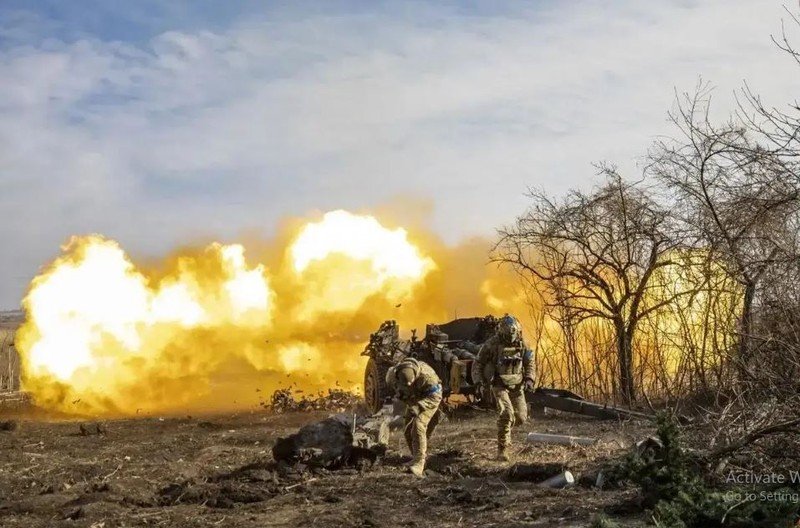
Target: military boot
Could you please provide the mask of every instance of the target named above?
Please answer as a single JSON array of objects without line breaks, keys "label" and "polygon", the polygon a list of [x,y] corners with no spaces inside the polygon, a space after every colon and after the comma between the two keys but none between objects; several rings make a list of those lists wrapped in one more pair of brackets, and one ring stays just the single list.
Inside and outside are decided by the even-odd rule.
[{"label": "military boot", "polygon": [[424,477],[424,470],[425,462],[424,458],[416,458],[410,466],[409,465],[408,471],[414,475],[418,477]]},{"label": "military boot", "polygon": [[499,445],[498,447],[497,456],[497,460],[502,462],[506,462],[510,461],[510,456],[509,456],[507,447],[503,445]]}]

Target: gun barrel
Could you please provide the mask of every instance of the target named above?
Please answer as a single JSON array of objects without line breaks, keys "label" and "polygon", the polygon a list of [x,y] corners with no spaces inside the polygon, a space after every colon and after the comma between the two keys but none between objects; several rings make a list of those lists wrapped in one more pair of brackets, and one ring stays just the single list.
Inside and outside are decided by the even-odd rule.
[{"label": "gun barrel", "polygon": [[613,419],[634,418],[651,420],[655,417],[651,415],[631,410],[585,401],[578,396],[574,397],[563,395],[566,391],[556,391],[549,393],[547,389],[538,389],[526,394],[529,403],[539,407],[546,407],[567,412],[591,416],[602,419]]}]

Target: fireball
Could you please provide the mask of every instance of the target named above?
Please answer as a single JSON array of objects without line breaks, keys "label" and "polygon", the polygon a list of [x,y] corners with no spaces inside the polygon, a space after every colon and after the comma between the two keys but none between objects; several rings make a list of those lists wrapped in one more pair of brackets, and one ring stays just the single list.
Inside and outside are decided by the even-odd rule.
[{"label": "fireball", "polygon": [[[118,243],[98,235],[74,237],[63,247],[63,254],[33,280],[23,304],[28,318],[19,332],[18,345],[24,360],[24,386],[42,406],[65,411],[101,414],[128,414],[195,408],[236,407],[247,401],[254,405],[253,394],[291,383],[307,390],[320,390],[341,382],[344,388],[357,391],[363,365],[359,353],[375,319],[363,317],[365,303],[385,298],[387,303],[410,296],[435,264],[410,242],[403,229],[389,230],[374,218],[335,211],[302,228],[284,251],[285,259],[274,268],[248,260],[244,246],[215,244],[165,262],[157,275],[138,267]],[[341,325],[358,326],[358,333],[342,332]],[[273,281],[279,281],[283,289],[272,288]]]}]

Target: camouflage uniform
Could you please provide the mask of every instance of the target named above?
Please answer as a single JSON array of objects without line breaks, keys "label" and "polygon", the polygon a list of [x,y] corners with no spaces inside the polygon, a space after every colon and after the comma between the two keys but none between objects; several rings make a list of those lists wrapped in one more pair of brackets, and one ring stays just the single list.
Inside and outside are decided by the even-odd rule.
[{"label": "camouflage uniform", "polygon": [[476,363],[483,382],[491,387],[496,401],[498,413],[498,459],[508,460],[507,449],[511,442],[511,432],[513,425],[523,425],[527,419],[527,404],[524,393],[525,387],[532,388],[534,377],[534,365],[533,354],[527,347],[519,334],[515,336],[505,336],[498,333],[485,342],[481,347]]},{"label": "camouflage uniform", "polygon": [[[419,476],[423,474],[427,451],[427,444],[439,420],[439,407],[442,400],[442,386],[439,378],[432,367],[421,361],[411,358],[406,358],[390,370],[387,376],[387,382],[391,388],[395,388],[395,398],[405,403],[404,426],[404,434],[408,447],[412,454],[411,472]],[[404,386],[397,382],[396,373],[409,368],[413,371],[413,380],[410,386]]]}]

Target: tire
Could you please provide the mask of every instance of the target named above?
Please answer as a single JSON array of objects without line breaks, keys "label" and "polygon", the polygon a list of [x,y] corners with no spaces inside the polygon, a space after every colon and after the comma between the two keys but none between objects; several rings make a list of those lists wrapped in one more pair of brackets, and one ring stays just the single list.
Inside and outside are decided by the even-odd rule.
[{"label": "tire", "polygon": [[378,362],[374,358],[370,358],[365,369],[364,386],[364,394],[365,404],[371,413],[375,413],[379,412],[390,395],[386,386],[385,379],[389,366]]}]

